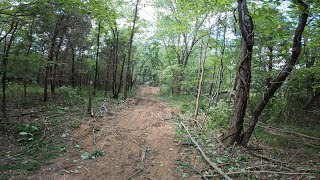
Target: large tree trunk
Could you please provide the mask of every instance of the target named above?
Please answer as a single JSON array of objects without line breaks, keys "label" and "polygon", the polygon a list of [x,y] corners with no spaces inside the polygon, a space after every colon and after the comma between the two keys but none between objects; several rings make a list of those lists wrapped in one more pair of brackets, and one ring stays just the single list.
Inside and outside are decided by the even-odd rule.
[{"label": "large tree trunk", "polygon": [[274,94],[282,85],[293,69],[301,52],[301,39],[305,26],[306,26],[309,13],[309,9],[307,4],[302,0],[298,0],[299,5],[301,5],[304,9],[299,19],[299,22],[297,27],[295,33],[293,40],[293,44],[291,57],[288,60],[285,65],[281,72],[271,81],[270,85],[263,94],[261,99],[257,105],[255,107],[252,113],[249,126],[243,134],[241,135],[242,139],[240,143],[243,145],[247,145],[262,112],[269,101],[273,96]]},{"label": "large tree trunk", "polygon": [[127,97],[127,95],[129,90],[132,85],[131,84],[132,80],[131,82],[132,77],[131,70],[132,67],[131,62],[132,46],[134,34],[136,22],[137,20],[138,10],[139,0],[137,0],[136,3],[134,15],[134,18],[132,27],[130,37],[129,43],[128,56],[127,64],[126,75],[125,85],[124,98],[125,100]]},{"label": "large tree trunk", "polygon": [[233,110],[233,114],[229,122],[228,128],[226,132],[220,137],[222,143],[228,146],[233,145],[235,142],[240,140],[240,135],[242,128],[243,130],[243,125],[247,103],[249,96],[250,85],[251,79],[251,71],[252,49],[254,44],[253,39],[254,39],[253,28],[253,24],[252,19],[249,13],[246,0],[238,0],[239,26],[242,35],[241,50],[240,61],[237,73],[237,76],[235,84],[236,88],[235,98]]}]

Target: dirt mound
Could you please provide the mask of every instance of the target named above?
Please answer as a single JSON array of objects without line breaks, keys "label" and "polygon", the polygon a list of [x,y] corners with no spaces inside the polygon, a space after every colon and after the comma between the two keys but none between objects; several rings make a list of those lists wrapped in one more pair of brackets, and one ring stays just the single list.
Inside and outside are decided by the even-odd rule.
[{"label": "dirt mound", "polygon": [[[131,99],[114,109],[113,115],[97,119],[90,119],[81,125],[72,138],[74,148],[67,149],[67,153],[49,165],[44,167],[29,179],[102,179],[180,179],[181,177],[177,171],[177,167],[175,161],[179,158],[177,145],[174,139],[174,130],[171,120],[177,110],[162,102],[146,97],[149,95],[153,95],[160,90],[157,88],[152,87],[142,88],[140,95],[142,98]],[[88,154],[92,157],[88,160],[83,160]],[[95,157],[93,160],[92,155]]]}]

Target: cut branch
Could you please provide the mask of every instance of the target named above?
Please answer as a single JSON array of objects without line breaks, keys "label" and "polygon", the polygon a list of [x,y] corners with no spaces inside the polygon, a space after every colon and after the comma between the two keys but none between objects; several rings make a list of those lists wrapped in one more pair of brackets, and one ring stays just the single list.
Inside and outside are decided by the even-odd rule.
[{"label": "cut branch", "polygon": [[186,131],[189,137],[196,146],[199,151],[203,157],[212,168],[213,168],[221,175],[226,179],[229,180],[233,180],[225,173],[213,162],[207,157],[205,153],[200,146],[191,135],[189,132],[187,127],[181,122],[180,123]]}]

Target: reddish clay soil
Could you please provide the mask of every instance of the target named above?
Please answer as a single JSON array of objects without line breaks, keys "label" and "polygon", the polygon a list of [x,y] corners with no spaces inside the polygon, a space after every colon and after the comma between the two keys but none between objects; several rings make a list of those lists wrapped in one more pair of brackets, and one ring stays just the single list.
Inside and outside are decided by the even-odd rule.
[{"label": "reddish clay soil", "polygon": [[[174,138],[174,125],[172,119],[174,115],[178,110],[161,101],[152,98],[160,89],[153,87],[146,87],[141,90],[137,98],[129,99],[125,102],[119,104],[112,109],[112,115],[107,115],[101,118],[94,118],[86,120],[72,136],[72,140],[73,146],[81,148],[68,148],[65,154],[48,165],[44,166],[35,174],[27,179],[48,179],[57,180],[61,179],[74,180],[87,180],[89,179],[100,180],[142,179],[159,180],[182,179],[177,167],[176,161],[179,157],[177,143]],[[84,160],[80,156],[85,152],[91,153],[97,150],[105,152],[105,156],[100,156],[94,159]]]}]

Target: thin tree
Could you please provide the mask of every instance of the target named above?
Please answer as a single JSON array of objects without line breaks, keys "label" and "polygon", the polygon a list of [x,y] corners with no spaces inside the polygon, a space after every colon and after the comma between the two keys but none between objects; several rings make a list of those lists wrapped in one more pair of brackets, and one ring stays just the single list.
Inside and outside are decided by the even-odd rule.
[{"label": "thin tree", "polygon": [[98,27],[97,43],[96,59],[95,70],[94,82],[94,86],[93,95],[97,94],[96,93],[96,90],[98,82],[98,69],[99,71],[98,66],[99,57],[100,45],[100,39],[101,27],[101,23],[99,20]]},{"label": "thin tree", "polygon": [[133,23],[130,36],[128,52],[127,65],[125,83],[124,99],[128,98],[127,97],[128,92],[131,85],[132,79],[132,71],[131,67],[132,65],[131,60],[132,46],[134,34],[136,22],[138,17],[138,10],[139,0],[137,0],[136,3],[135,7]]},{"label": "thin tree", "polygon": [[10,29],[11,34],[8,42],[7,39],[7,35],[8,37],[9,33],[6,34],[4,38],[4,47],[3,51],[2,68],[2,106],[1,111],[2,109],[4,119],[6,119],[7,115],[6,110],[7,103],[6,105],[6,92],[7,74],[7,67],[9,54],[14,37],[18,28],[19,21],[15,21],[17,22],[12,23]]}]

